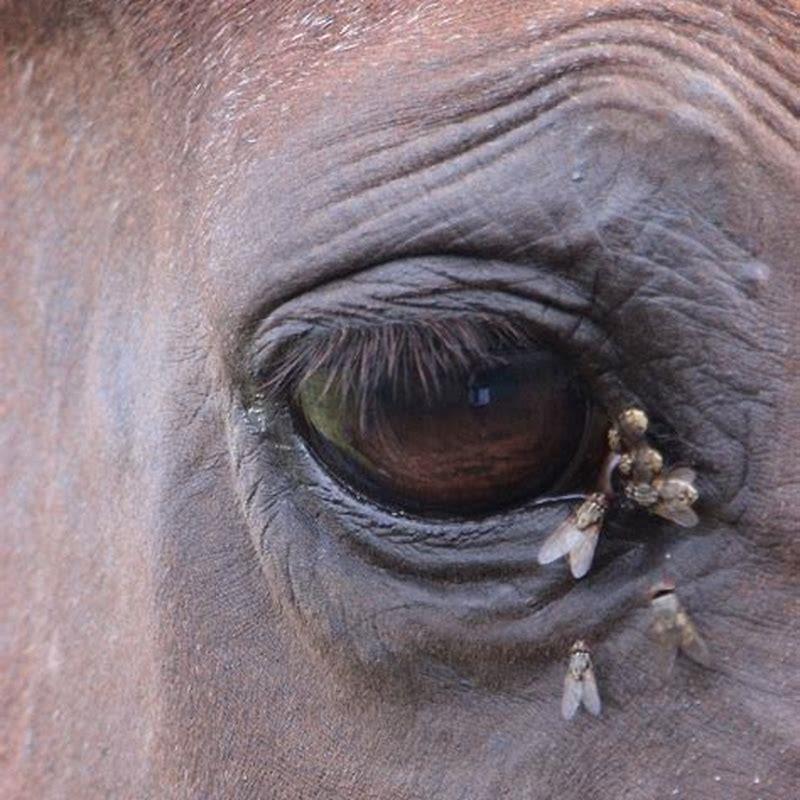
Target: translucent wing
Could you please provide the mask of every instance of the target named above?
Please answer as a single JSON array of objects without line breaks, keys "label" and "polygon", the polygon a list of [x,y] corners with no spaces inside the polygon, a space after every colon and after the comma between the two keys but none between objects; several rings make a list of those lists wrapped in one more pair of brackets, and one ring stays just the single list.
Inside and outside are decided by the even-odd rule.
[{"label": "translucent wing", "polygon": [[575,715],[580,705],[583,692],[582,681],[573,675],[572,671],[568,671],[564,681],[564,688],[561,705],[561,713],[564,720],[571,720]]},{"label": "translucent wing", "polygon": [[682,481],[694,485],[696,481],[696,474],[694,470],[688,467],[677,467],[669,471],[668,478]]},{"label": "translucent wing", "polygon": [[666,680],[672,674],[676,661],[678,650],[678,644],[673,637],[666,637],[658,640],[657,654],[655,663],[657,672]]},{"label": "translucent wing", "polygon": [[709,650],[705,642],[699,634],[691,621],[687,621],[682,628],[680,645],[681,649],[685,655],[700,665],[707,667],[711,667],[711,658]]},{"label": "translucent wing", "polygon": [[660,607],[656,607],[656,615],[651,634],[656,643],[654,662],[656,670],[664,679],[668,678],[673,671],[682,636],[681,632],[676,623],[671,608],[665,610]]},{"label": "translucent wing", "polygon": [[543,565],[551,563],[565,556],[577,546],[582,540],[584,535],[582,531],[576,527],[576,521],[574,513],[569,515],[544,542],[537,556],[538,562]]},{"label": "translucent wing", "polygon": [[602,707],[597,685],[596,678],[593,670],[590,666],[583,674],[582,685],[582,698],[584,706],[589,712],[595,716],[599,716]]},{"label": "translucent wing", "polygon": [[699,521],[699,517],[693,509],[689,507],[674,505],[662,502],[656,505],[653,509],[654,513],[670,521],[683,527],[693,527],[697,525]]},{"label": "translucent wing", "polygon": [[569,552],[569,561],[570,567],[573,577],[577,578],[581,578],[587,574],[591,566],[598,541],[601,524],[597,523],[588,527],[582,531],[577,531],[580,535],[579,541],[573,546]]}]

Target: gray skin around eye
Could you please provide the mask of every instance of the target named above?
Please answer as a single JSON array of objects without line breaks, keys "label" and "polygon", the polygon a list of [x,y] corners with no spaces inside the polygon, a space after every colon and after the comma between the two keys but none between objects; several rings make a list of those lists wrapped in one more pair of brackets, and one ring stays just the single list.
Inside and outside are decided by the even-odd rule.
[{"label": "gray skin around eye", "polygon": [[[619,0],[399,3],[251,2],[34,3],[13,0],[0,10],[0,177],[3,346],[0,351],[2,449],[3,766],[0,795],[17,798],[224,798],[428,800],[683,798],[742,800],[794,797],[800,780],[798,564],[800,560],[799,315],[798,0],[635,3]],[[479,520],[426,523],[374,508],[325,478],[296,435],[284,405],[265,402],[253,415],[253,366],[288,338],[333,325],[469,314],[519,315],[573,353],[609,402],[643,407],[653,419],[653,442],[670,464],[696,472],[698,525],[683,530],[652,513],[608,519],[589,573],[577,583],[562,562],[540,566],[535,555],[569,509],[530,505]],[[570,644],[580,639],[592,650],[603,714],[559,715]],[[666,680],[653,634],[652,588],[661,580],[675,585],[681,608],[713,656],[704,668],[675,613],[666,622],[674,665]]]}]

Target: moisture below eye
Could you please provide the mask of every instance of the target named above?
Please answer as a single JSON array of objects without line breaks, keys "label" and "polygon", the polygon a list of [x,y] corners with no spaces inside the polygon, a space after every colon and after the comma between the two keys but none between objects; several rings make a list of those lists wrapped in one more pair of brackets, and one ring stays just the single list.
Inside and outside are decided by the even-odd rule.
[{"label": "moisture below eye", "polygon": [[562,357],[547,350],[528,348],[506,354],[483,368],[445,370],[426,385],[406,375],[378,381],[366,397],[355,388],[339,385],[334,375],[322,373],[309,377],[298,390],[297,410],[305,436],[315,453],[337,479],[379,503],[414,515],[467,516],[485,513],[555,492],[581,488],[586,460],[593,453],[596,467],[598,440],[591,398],[580,378]]}]

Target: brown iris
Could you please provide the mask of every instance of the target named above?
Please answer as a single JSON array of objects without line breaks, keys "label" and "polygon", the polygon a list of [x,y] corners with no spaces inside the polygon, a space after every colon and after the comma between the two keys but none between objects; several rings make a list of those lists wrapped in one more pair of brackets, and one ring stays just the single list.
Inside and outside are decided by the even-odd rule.
[{"label": "brown iris", "polygon": [[434,387],[409,380],[380,381],[367,397],[340,385],[330,374],[317,374],[304,381],[298,394],[298,409],[306,436],[317,455],[340,480],[381,503],[410,513],[461,516],[484,513],[551,492],[576,488],[587,451],[595,451],[591,403],[584,386],[562,358],[551,352],[531,348],[505,354],[487,369],[457,370],[437,376]]}]

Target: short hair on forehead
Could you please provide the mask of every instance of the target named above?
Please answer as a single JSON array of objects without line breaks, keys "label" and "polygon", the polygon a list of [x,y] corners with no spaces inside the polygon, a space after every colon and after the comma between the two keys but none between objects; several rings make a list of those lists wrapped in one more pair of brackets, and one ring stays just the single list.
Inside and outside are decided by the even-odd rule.
[{"label": "short hair on forehead", "polygon": [[346,4],[332,0],[226,0],[220,3],[209,0],[0,0],[0,45],[31,43],[43,44],[56,39],[66,32],[125,26],[147,28],[147,34],[153,37],[175,38],[176,31],[186,35],[229,23],[235,28],[237,22],[285,17],[295,20],[299,29],[319,27],[319,22],[345,12],[348,16],[367,15],[378,17],[389,10],[390,2],[382,11],[382,1]]},{"label": "short hair on forehead", "polygon": [[[349,15],[360,13],[374,18],[398,9],[397,4],[371,0],[361,3],[343,4],[334,0],[227,0],[221,3],[210,0],[0,0],[0,44],[29,41],[40,42],[57,37],[61,32],[99,25],[108,25],[113,21],[120,23],[135,21],[157,28],[162,25],[164,34],[174,34],[176,22],[185,30],[195,26],[201,27],[211,19],[222,21],[241,17],[289,15],[296,18],[301,28],[304,23],[321,15],[334,15],[345,11]],[[761,0],[760,6],[768,12],[794,20],[800,11],[798,2],[791,0]]]},{"label": "short hair on forehead", "polygon": [[5,49],[45,44],[58,38],[66,32],[99,25],[107,25],[110,19],[111,5],[107,0],[0,0],[0,45]]},{"label": "short hair on forehead", "polygon": [[217,46],[221,46],[226,37],[234,38],[250,23],[270,20],[296,14],[299,8],[319,13],[340,4],[326,0],[192,0],[0,0],[0,51],[7,54],[19,51],[28,52],[65,42],[79,48],[82,37],[113,34],[128,34],[147,51],[156,51],[163,55],[178,56],[222,32]]}]

